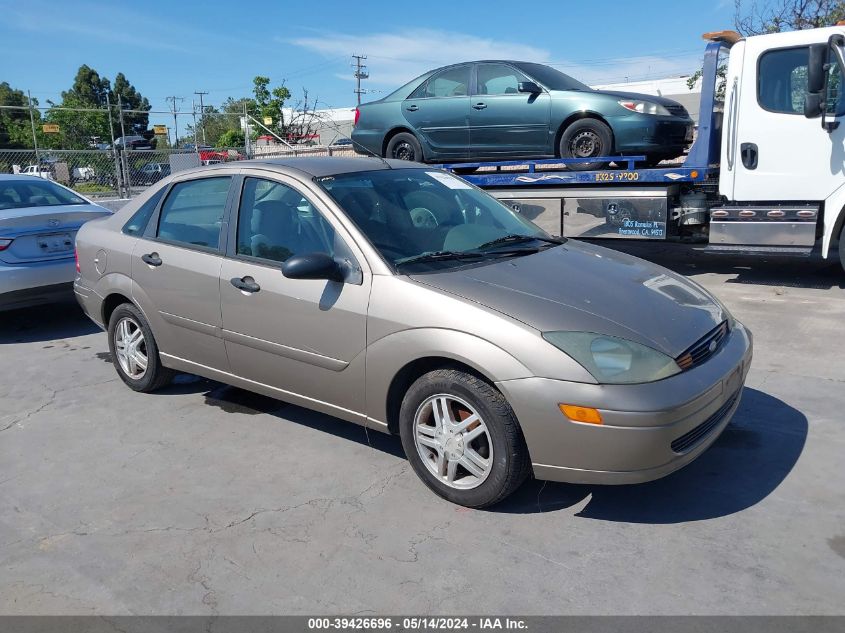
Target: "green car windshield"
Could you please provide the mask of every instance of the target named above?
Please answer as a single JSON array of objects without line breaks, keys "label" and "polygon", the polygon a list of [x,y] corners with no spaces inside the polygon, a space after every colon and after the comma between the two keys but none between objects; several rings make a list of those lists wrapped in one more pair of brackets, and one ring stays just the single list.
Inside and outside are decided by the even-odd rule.
[{"label": "green car windshield", "polygon": [[439,269],[462,264],[476,256],[494,256],[505,247],[513,253],[527,246],[546,247],[557,242],[538,227],[492,197],[455,176],[439,169],[389,169],[350,173],[320,178],[318,182],[344,210],[389,264],[418,271]]}]

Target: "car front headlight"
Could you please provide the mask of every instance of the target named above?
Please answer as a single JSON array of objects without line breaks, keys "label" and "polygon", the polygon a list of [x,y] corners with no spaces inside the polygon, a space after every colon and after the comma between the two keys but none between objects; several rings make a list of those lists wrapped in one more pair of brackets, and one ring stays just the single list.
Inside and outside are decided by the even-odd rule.
[{"label": "car front headlight", "polygon": [[645,114],[665,116],[671,116],[671,114],[666,108],[659,104],[653,102],[636,100],[620,100],[618,103],[623,107],[630,111]]},{"label": "car front headlight", "polygon": [[586,332],[551,331],[542,333],[543,338],[581,364],[600,384],[631,384],[653,382],[680,373],[681,369],[672,357],[647,346],[628,340],[612,336]]}]

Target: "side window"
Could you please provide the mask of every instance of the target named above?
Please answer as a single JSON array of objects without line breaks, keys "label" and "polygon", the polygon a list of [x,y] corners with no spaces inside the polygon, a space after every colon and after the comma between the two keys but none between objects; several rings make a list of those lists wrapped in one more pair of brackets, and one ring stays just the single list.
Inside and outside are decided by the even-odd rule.
[{"label": "side window", "polygon": [[204,178],[176,183],[171,189],[162,206],[159,221],[157,236],[162,239],[192,245],[217,249],[219,242],[219,238],[231,177],[222,177]]},{"label": "side window", "polygon": [[807,86],[807,70],[809,58],[809,51],[808,47],[793,48],[768,51],[760,57],[758,68],[758,102],[764,109],[775,112],[793,114],[803,114],[803,107]]},{"label": "side window", "polygon": [[132,216],[122,229],[125,234],[135,236],[142,235],[163,194],[166,187],[164,187],[155,193],[145,202],[141,206]]},{"label": "side window", "polygon": [[478,94],[492,95],[511,94],[518,94],[518,82],[529,81],[526,77],[514,69],[506,65],[500,64],[479,64],[477,74]]},{"label": "side window", "polygon": [[259,258],[282,263],[292,256],[320,252],[335,256],[335,231],[325,219],[301,193],[286,185],[278,182],[256,178],[245,178],[238,217],[236,254]]},{"label": "side window", "polygon": [[470,81],[470,66],[467,65],[445,70],[429,79],[426,85],[425,97],[442,97],[465,96],[469,95],[468,88]]}]

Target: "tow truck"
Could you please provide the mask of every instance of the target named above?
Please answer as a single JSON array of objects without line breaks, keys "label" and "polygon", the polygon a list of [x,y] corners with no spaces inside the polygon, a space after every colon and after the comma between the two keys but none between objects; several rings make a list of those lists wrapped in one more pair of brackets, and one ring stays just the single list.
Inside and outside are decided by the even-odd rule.
[{"label": "tow truck", "polygon": [[[703,67],[698,135],[683,163],[644,169],[645,156],[609,156],[584,159],[524,160],[440,165],[484,189],[553,234],[594,240],[644,240],[685,243],[697,249],[730,254],[814,257],[845,262],[845,126],[840,125],[845,114],[845,22],[834,27],[743,37],[733,31],[707,32]],[[609,168],[592,171],[578,171],[577,162],[604,163]],[[718,98],[720,73],[728,56],[723,99]]]}]

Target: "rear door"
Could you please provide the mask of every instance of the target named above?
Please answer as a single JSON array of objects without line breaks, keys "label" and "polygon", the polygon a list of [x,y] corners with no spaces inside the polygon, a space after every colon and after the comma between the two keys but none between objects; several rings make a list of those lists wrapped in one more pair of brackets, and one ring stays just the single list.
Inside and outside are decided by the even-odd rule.
[{"label": "rear door", "polygon": [[[359,413],[364,411],[364,352],[366,345],[366,316],[372,279],[362,257],[346,234],[319,200],[294,180],[273,173],[272,175],[244,177],[237,221],[233,221],[227,256],[220,271],[223,335],[233,374],[307,399],[312,403],[330,403],[324,410],[335,411],[339,408]],[[345,282],[321,280],[288,279],[281,272],[282,263],[292,256],[324,251],[345,264],[348,274]],[[242,290],[242,283],[250,283],[252,290]]]},{"label": "rear door", "polygon": [[436,154],[433,158],[467,158],[469,154],[469,128],[471,63],[442,70],[434,75],[402,103],[402,113],[409,124]]},{"label": "rear door", "polygon": [[221,335],[219,276],[226,241],[228,201],[233,176],[215,176],[183,180],[172,184],[155,216],[134,248],[132,264],[133,296],[150,321],[162,354],[173,356],[222,371],[228,371],[228,363]]},{"label": "rear door", "polygon": [[474,158],[495,158],[503,156],[539,156],[549,153],[550,96],[545,92],[538,94],[519,93],[518,82],[530,81],[525,75],[507,64],[495,63],[481,63],[476,65],[477,71],[476,87],[471,101],[470,118],[470,133],[471,153]]}]

